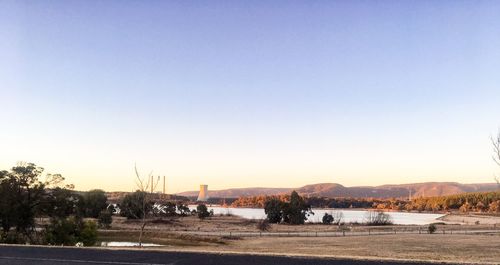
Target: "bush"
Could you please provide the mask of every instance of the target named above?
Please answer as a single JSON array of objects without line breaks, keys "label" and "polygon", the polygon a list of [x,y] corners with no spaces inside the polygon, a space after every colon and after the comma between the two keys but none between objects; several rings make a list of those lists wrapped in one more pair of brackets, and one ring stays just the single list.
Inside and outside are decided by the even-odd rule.
[{"label": "bush", "polygon": [[15,231],[10,231],[6,233],[0,232],[0,243],[9,244],[24,244],[27,242],[26,237],[22,234]]},{"label": "bush", "polygon": [[382,211],[375,211],[377,212],[372,211],[368,211],[365,216],[365,224],[368,225],[380,226],[381,225],[389,225],[393,224],[393,222],[391,216],[387,214]]},{"label": "bush", "polygon": [[270,223],[268,219],[264,219],[260,220],[257,224],[257,228],[261,231],[268,231],[270,228]]},{"label": "bush", "polygon": [[429,234],[432,234],[436,232],[437,228],[435,224],[431,224],[428,226],[428,230]]},{"label": "bush", "polygon": [[333,215],[326,213],[325,213],[322,219],[322,223],[325,224],[330,225],[328,224],[333,224],[331,223],[335,220],[334,219]]},{"label": "bush", "polygon": [[45,234],[45,239],[48,244],[55,245],[74,245],[78,242],[82,242],[85,246],[89,246],[94,245],[97,239],[97,224],[93,221],[87,221],[83,222],[82,219],[71,217],[69,218],[62,218],[52,219],[50,224],[46,227]]},{"label": "bush", "polygon": [[284,202],[277,198],[273,198],[267,199],[264,203],[264,207],[265,213],[269,222],[274,223],[280,223],[282,222],[294,225],[304,224],[307,219],[307,217],[314,213],[311,210],[311,206],[305,202],[304,198],[301,197],[296,191],[292,191],[289,202]]},{"label": "bush", "polygon": [[106,209],[108,205],[107,202],[107,196],[103,190],[95,189],[96,190],[91,190],[85,193],[81,196],[81,200],[78,204],[78,212],[85,217],[99,218],[98,217],[101,211]]},{"label": "bush", "polygon": [[93,221],[88,221],[84,222],[83,226],[78,238],[77,238],[79,242],[81,242],[86,246],[94,246],[97,240],[97,224]]},{"label": "bush", "polygon": [[280,223],[282,220],[282,204],[283,204],[279,199],[275,198],[271,198],[271,199],[266,200],[264,204],[264,209],[265,213],[267,216],[267,220],[271,223]]},{"label": "bush", "polygon": [[77,236],[78,226],[77,222],[80,222],[73,218],[53,218],[51,222],[47,227],[45,231],[46,242],[51,245],[74,245],[77,241]]},{"label": "bush", "polygon": [[98,227],[101,228],[108,229],[111,227],[112,221],[112,213],[111,215],[110,211],[104,210],[106,211],[101,211],[98,218]]},{"label": "bush", "polygon": [[210,216],[210,213],[207,208],[205,204],[201,204],[197,206],[197,211],[196,209],[197,214],[200,219],[205,219],[205,218]]},{"label": "bush", "polygon": [[143,215],[152,212],[154,203],[146,197],[146,192],[136,191],[136,192],[128,194],[124,197],[120,204],[120,215],[126,217],[129,219],[142,219]]}]

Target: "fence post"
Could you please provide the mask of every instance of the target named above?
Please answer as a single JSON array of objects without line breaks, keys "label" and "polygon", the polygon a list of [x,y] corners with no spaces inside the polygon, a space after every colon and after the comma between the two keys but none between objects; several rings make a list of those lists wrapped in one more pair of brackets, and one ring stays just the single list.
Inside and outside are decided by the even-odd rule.
[{"label": "fence post", "polygon": [[316,237],[318,237],[318,232],[316,230]]},{"label": "fence post", "polygon": [[345,231],[342,231],[344,238],[345,236]]},{"label": "fence post", "polygon": [[371,235],[371,229],[368,229],[368,234]]}]

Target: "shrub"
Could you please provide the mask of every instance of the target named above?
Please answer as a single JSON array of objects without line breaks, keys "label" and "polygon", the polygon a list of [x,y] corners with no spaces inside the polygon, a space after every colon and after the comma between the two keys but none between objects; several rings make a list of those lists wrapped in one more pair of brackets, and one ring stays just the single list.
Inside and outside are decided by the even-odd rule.
[{"label": "shrub", "polygon": [[106,211],[101,211],[98,218],[98,224],[99,228],[109,229],[111,227],[112,221],[112,213],[111,215],[110,211],[104,210]]},{"label": "shrub", "polygon": [[85,246],[89,246],[94,245],[97,239],[97,224],[93,221],[87,221],[83,222],[82,219],[71,217],[69,218],[62,218],[52,219],[50,224],[46,227],[45,234],[45,239],[48,244],[57,245],[74,245],[78,242],[82,242]]},{"label": "shrub", "polygon": [[107,202],[107,196],[103,190],[95,189],[96,190],[91,190],[83,194],[83,195],[80,199],[82,200],[78,204],[78,212],[85,217],[97,218],[101,211],[106,209],[108,205]]},{"label": "shrub", "polygon": [[311,207],[296,191],[292,191],[289,202],[284,202],[277,198],[273,198],[267,199],[264,203],[264,209],[268,220],[272,223],[278,223],[282,222],[294,225],[304,224],[307,219],[307,217],[314,213],[312,212]]},{"label": "shrub", "polygon": [[197,211],[196,209],[197,214],[200,219],[205,219],[205,218],[210,216],[210,213],[207,208],[205,204],[201,204],[197,206]]},{"label": "shrub", "polygon": [[260,220],[257,224],[257,229],[259,229],[261,231],[268,231],[270,228],[270,223],[268,219],[264,219]]},{"label": "shrub", "polygon": [[53,218],[51,222],[47,227],[45,231],[46,242],[51,245],[73,245],[77,242],[76,235],[78,229],[77,220],[74,218]]},{"label": "shrub", "polygon": [[334,219],[333,215],[326,213],[325,213],[322,219],[322,223],[325,224],[330,225],[328,224],[333,224],[331,223],[335,220]]},{"label": "shrub", "polygon": [[267,216],[267,220],[272,223],[280,223],[282,219],[282,204],[283,204],[279,199],[275,198],[271,198],[271,199],[266,200],[264,204],[264,209],[265,213]]},{"label": "shrub", "polygon": [[12,230],[6,233],[0,232],[0,243],[11,244],[24,244],[27,242],[26,237],[22,234]]},{"label": "shrub", "polygon": [[154,203],[146,196],[146,192],[136,191],[136,192],[128,194],[124,197],[120,204],[120,214],[128,219],[142,219],[145,214],[152,212]]},{"label": "shrub", "polygon": [[428,226],[428,230],[429,234],[432,234],[436,232],[437,228],[435,224],[431,224]]},{"label": "shrub", "polygon": [[78,237],[78,241],[83,243],[85,247],[86,246],[94,246],[97,240],[97,224],[93,221],[88,220],[90,221],[85,221]]},{"label": "shrub", "polygon": [[387,214],[382,211],[378,211],[374,212],[375,211],[368,211],[366,215],[365,216],[365,224],[368,225],[380,226],[381,225],[389,225],[393,224],[393,222],[391,216]]}]

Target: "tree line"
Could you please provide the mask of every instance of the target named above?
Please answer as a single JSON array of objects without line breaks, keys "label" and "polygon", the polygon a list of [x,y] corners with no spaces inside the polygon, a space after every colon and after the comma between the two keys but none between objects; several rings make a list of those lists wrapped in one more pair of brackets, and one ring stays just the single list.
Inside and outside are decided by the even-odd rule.
[{"label": "tree line", "polygon": [[[471,193],[465,193],[453,195],[430,197],[420,197],[412,199],[411,201],[407,200],[393,198],[387,199],[359,198],[337,198],[315,197],[309,197],[303,198],[305,204],[315,208],[337,208],[341,209],[346,208],[370,208],[382,210],[415,211],[439,212],[443,211],[458,210],[462,212],[481,212],[500,213],[500,192],[475,192]],[[285,203],[290,201],[290,195],[284,194],[282,195],[261,196],[241,197],[232,203],[232,207],[245,207],[266,208],[270,202],[276,203],[279,201]]]},{"label": "tree line", "polygon": [[[73,245],[79,243],[85,245],[94,245],[97,239],[97,222],[90,220],[84,220],[85,217],[98,218],[107,208],[107,198],[103,190],[94,190],[87,192],[76,192],[73,185],[64,185],[64,178],[59,174],[48,174],[43,177],[44,169],[32,163],[21,162],[9,170],[0,170],[0,243],[19,243],[65,245]],[[44,225],[37,225],[37,218],[48,218],[48,223]]]}]

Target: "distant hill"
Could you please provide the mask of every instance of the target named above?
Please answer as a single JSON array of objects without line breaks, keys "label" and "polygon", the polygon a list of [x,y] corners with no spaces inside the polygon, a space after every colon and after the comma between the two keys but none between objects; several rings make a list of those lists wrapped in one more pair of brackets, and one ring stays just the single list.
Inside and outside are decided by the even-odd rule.
[{"label": "distant hill", "polygon": [[[250,188],[239,188],[220,190],[215,190],[213,191],[209,190],[209,197],[232,198],[245,197],[263,195],[269,195],[280,194],[289,192],[294,189],[286,188],[269,188],[254,187]],[[177,194],[181,196],[192,197],[197,197],[199,192],[200,191],[188,191]]]},{"label": "distant hill", "polygon": [[[294,188],[241,188],[209,191],[209,197],[232,198],[263,195],[274,195],[288,193],[295,189],[300,194],[304,196],[317,197],[341,197],[364,198],[399,198],[408,197],[411,189],[412,197],[425,197],[450,195],[468,192],[495,191],[498,187],[496,183],[464,184],[453,182],[427,182],[425,183],[402,184],[375,186],[360,186],[346,187],[340,184],[332,183],[323,183],[307,185],[302,187]],[[198,191],[188,191],[177,194],[182,196],[195,197],[198,195]]]}]

